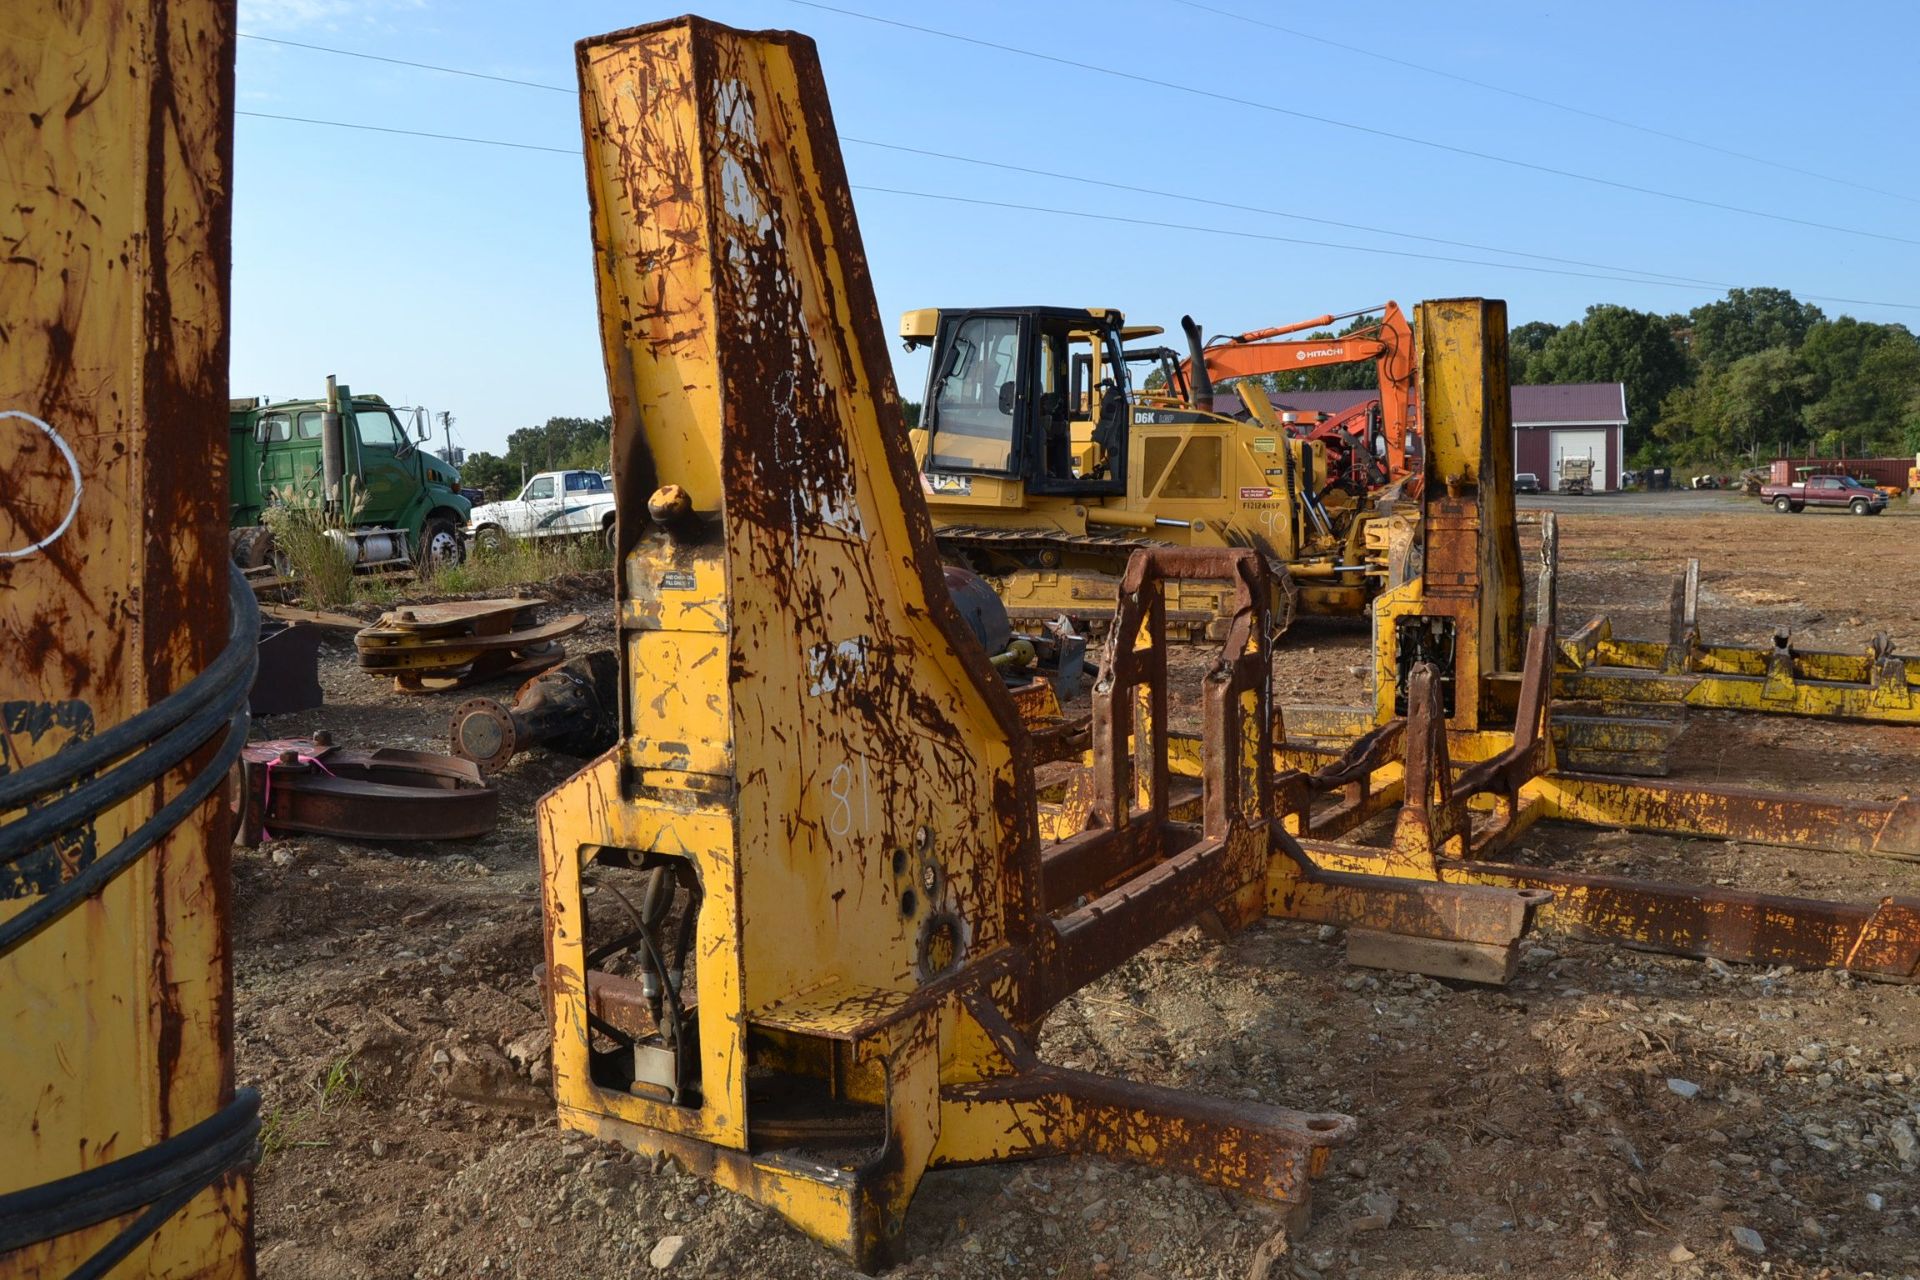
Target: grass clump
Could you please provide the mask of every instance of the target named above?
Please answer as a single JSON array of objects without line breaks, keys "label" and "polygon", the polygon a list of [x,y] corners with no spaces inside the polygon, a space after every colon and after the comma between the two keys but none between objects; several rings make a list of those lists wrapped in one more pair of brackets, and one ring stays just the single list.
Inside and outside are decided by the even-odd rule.
[{"label": "grass clump", "polygon": [[283,576],[292,578],[304,603],[312,608],[325,609],[347,604],[356,599],[356,578],[344,548],[332,533],[324,515],[310,508],[278,505],[268,507],[262,514],[262,523],[273,532],[275,562]]},{"label": "grass clump", "polygon": [[441,569],[429,575],[423,572],[417,582],[421,588],[436,595],[483,594],[526,585],[544,584],[562,576],[604,574],[611,572],[612,556],[598,539],[548,539],[537,541],[517,540],[497,549],[483,549],[469,543],[465,562]]}]

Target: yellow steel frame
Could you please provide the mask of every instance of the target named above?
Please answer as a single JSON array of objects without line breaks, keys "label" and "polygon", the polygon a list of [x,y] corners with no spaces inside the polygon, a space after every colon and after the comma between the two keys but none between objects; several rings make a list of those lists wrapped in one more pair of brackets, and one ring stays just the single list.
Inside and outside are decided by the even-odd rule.
[{"label": "yellow steel frame", "polygon": [[[1920,859],[1920,802],[1860,803],[1558,770],[1548,705],[1556,583],[1553,534],[1549,525],[1533,628],[1522,658],[1523,613],[1517,537],[1509,483],[1504,306],[1466,300],[1421,304],[1418,324],[1427,443],[1421,576],[1376,601],[1376,697],[1371,712],[1315,708],[1293,717],[1300,727],[1353,745],[1329,763],[1326,750],[1282,745],[1274,755],[1285,822],[1317,864],[1327,868],[1445,882],[1546,889],[1555,896],[1539,917],[1544,925],[1688,954],[1842,967],[1892,978],[1920,978],[1920,901],[1894,898],[1857,906],[1491,862],[1537,821],[1553,820]],[[1402,655],[1396,625],[1403,619],[1440,619],[1451,626],[1452,652],[1415,665]],[[1367,821],[1397,809],[1394,839],[1386,848],[1338,842]],[[1443,713],[1440,680],[1451,665],[1454,710]],[[1178,754],[1186,772],[1205,771],[1196,746]]]},{"label": "yellow steel frame", "polygon": [[1699,561],[1691,561],[1673,589],[1668,641],[1660,642],[1615,638],[1610,620],[1599,617],[1560,643],[1555,684],[1562,697],[1625,706],[1647,705],[1754,712],[1920,726],[1920,656],[1896,654],[1886,632],[1858,652],[1796,649],[1784,628],[1776,632],[1773,645],[1763,648],[1703,643],[1698,624]]},{"label": "yellow steel frame", "polygon": [[[1118,935],[1097,903],[1058,921],[1045,914],[1031,763],[1017,712],[947,598],[924,506],[906,443],[818,63],[810,41],[790,33],[747,34],[689,18],[581,43],[578,62],[602,327],[614,411],[624,729],[619,746],[540,802],[539,818],[556,1096],[564,1125],[667,1154],[768,1205],[866,1267],[895,1257],[907,1203],[927,1167],[1078,1150],[1126,1156],[1297,1204],[1352,1120],[1250,1103],[1223,1104],[1043,1065],[1026,1045],[1045,1010],[1090,973],[1098,941],[1128,954],[1213,900],[1258,891],[1231,879],[1261,834],[1237,824],[1189,861],[1205,873],[1152,928]],[[598,959],[588,888],[630,865],[690,886],[685,1014]],[[824,1125],[859,1129],[836,1158],[808,1141]],[[1166,896],[1144,883],[1115,891],[1133,909]]]},{"label": "yellow steel frame", "polygon": [[[0,77],[8,103],[0,119],[0,207],[6,210],[0,277],[0,752],[0,772],[21,769],[141,711],[209,665],[226,634],[225,436],[234,20],[232,0],[108,0],[88,5],[10,0],[0,21]],[[227,941],[228,841],[223,805],[211,801],[99,894],[0,960],[0,1194],[44,1184],[138,1153],[208,1117],[233,1099],[231,967]],[[233,1277],[253,1274],[249,1181],[233,1173],[190,1201],[113,1270],[114,1276]],[[12,917],[117,844],[178,790],[177,781],[146,788],[42,852],[0,870],[0,919]],[[0,1257],[0,1274],[66,1276],[131,1222],[131,1214]]]}]

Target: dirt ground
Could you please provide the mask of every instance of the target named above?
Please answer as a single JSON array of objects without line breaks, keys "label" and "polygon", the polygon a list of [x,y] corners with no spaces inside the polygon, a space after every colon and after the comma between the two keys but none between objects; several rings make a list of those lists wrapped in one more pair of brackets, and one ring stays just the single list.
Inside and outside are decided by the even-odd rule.
[{"label": "dirt ground", "polygon": [[[1058,1160],[930,1174],[913,1205],[900,1277],[1219,1277],[1920,1275],[1920,990],[1824,974],[1703,964],[1540,936],[1503,992],[1346,967],[1335,930],[1266,922],[1221,945],[1183,928],[1060,1007],[1039,1046],[1048,1060],[1197,1091],[1357,1115],[1362,1129],[1318,1186],[1312,1229],[1287,1240],[1274,1208],[1179,1177],[1098,1160]],[[532,807],[576,762],[534,752],[500,776],[503,821],[473,843],[382,847],[300,837],[235,852],[239,1077],[262,1088],[269,1148],[256,1178],[258,1254],[265,1277],[597,1276],[838,1277],[854,1273],[771,1214],[686,1174],[556,1128],[533,967],[542,957]],[[1807,646],[1862,647],[1877,628],[1920,651],[1920,518],[1776,517],[1729,497],[1721,505],[1561,511],[1563,628],[1606,611],[1621,635],[1663,635],[1668,584],[1689,553],[1703,560],[1703,626],[1709,638],[1760,643],[1782,622]],[[1681,743],[1688,775],[1872,798],[1911,793],[1920,777],[1920,731],[1699,715]],[[1601,868],[1856,899],[1920,892],[1920,866],[1727,844],[1536,828],[1529,839]],[[326,707],[257,724],[257,738],[329,729],[341,743],[442,749],[454,697],[401,698],[353,667],[350,645],[330,643],[322,656]],[[1356,702],[1364,687],[1364,628],[1301,625],[1278,658],[1275,687],[1282,702]],[[612,641],[611,606],[590,596],[565,602],[593,617],[572,652]]]}]

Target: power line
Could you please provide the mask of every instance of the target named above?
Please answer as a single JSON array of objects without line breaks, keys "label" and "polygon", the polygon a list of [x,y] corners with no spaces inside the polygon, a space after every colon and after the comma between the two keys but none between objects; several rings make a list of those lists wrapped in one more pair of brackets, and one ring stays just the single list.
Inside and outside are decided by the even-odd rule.
[{"label": "power line", "polygon": [[1443,152],[1662,199],[1794,225],[1882,241],[1920,246],[1920,240],[1745,207],[1621,181],[1315,114],[1180,83],[871,14],[813,0],[788,0],[788,3],[1102,75],[1298,119]]},{"label": "power line", "polygon": [[[1369,246],[1360,246],[1283,236],[1275,234],[1139,218],[1081,210],[1064,209],[940,193],[931,193],[869,185],[849,184],[856,190],[1157,228],[1448,263],[1673,288],[1696,292],[1733,286],[1714,284],[1709,286],[1533,266],[1429,254]],[[1795,294],[1808,300],[1920,311],[1920,305],[1810,294]]]},{"label": "power line", "polygon": [[420,69],[573,95],[576,90],[553,85],[380,55],[334,48],[296,41],[244,32],[239,32],[238,38],[260,42]]},{"label": "power line", "polygon": [[1714,280],[1541,254],[1388,229],[1108,180],[843,135],[839,135],[842,142],[1117,190],[1279,218],[1478,251],[1496,253],[1635,276],[1643,276],[1720,288],[1734,287]]},{"label": "power line", "polygon": [[[1369,254],[1507,270],[1673,288],[1697,292],[1733,287],[1719,281],[1694,283],[1447,256],[1372,246],[1345,244],[1250,231],[1125,216],[867,184],[850,184],[852,190],[1114,223]],[[328,127],[575,156],[582,155],[579,150],[490,139],[240,110],[239,115]],[[1920,305],[1798,292],[1805,300],[1920,311]]]},{"label": "power line", "polygon": [[[1567,258],[1407,232],[1095,178],[851,136],[843,133],[839,138],[845,143],[1066,181],[1349,230],[1471,250],[1630,275],[1647,276],[1719,287],[1733,287],[1722,282],[1644,269]],[[543,83],[499,77],[443,66],[299,42],[277,40],[244,34],[247,38],[268,40],[311,51],[491,80],[577,97],[577,90]]]},{"label": "power line", "polygon": [[579,150],[493,139],[454,135],[365,124],[336,121],[236,109],[235,115],[241,116],[422,138],[575,156],[582,154]]},{"label": "power line", "polygon": [[1764,166],[1912,203],[1920,203],[1920,198],[1796,166],[1579,107],[1350,44],[1194,0],[1170,0],[1176,4],[1270,30],[1542,106]]}]

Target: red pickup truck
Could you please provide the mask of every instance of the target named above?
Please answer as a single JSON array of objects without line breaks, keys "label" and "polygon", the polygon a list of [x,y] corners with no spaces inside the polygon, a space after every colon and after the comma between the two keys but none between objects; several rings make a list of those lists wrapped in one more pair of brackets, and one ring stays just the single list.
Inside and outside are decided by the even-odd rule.
[{"label": "red pickup truck", "polygon": [[1855,515],[1878,515],[1886,509],[1889,500],[1883,491],[1867,486],[1850,475],[1817,475],[1808,477],[1803,483],[1761,486],[1760,496],[1780,513],[1799,512],[1809,506],[1851,510]]}]

